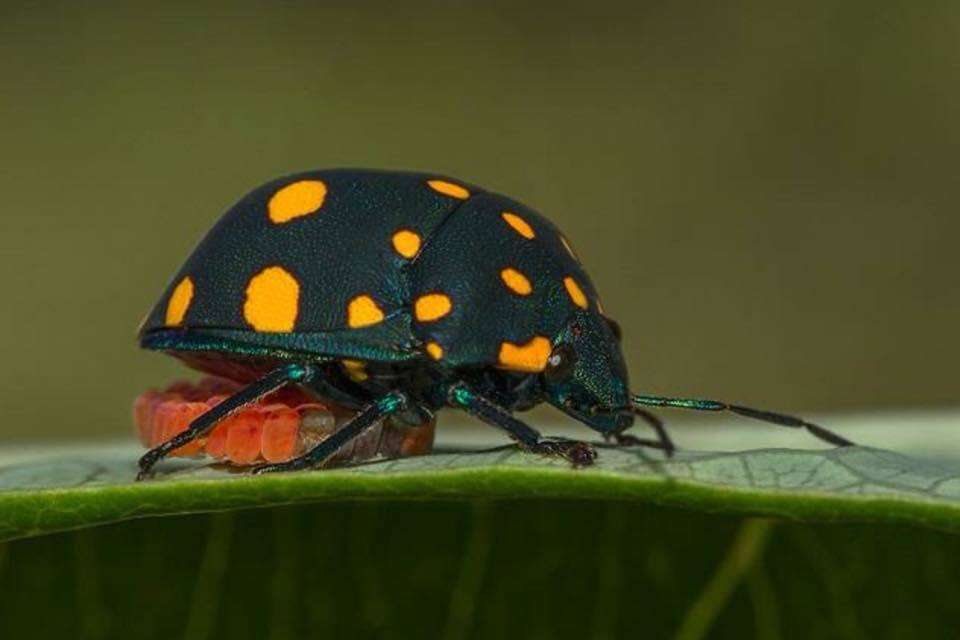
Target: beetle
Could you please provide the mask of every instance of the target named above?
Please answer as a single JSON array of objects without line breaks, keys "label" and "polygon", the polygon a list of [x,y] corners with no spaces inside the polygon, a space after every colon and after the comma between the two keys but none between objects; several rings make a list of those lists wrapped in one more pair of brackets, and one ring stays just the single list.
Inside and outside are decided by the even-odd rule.
[{"label": "beetle", "polygon": [[[318,467],[346,443],[386,417],[400,424],[421,425],[445,407],[458,408],[505,432],[526,451],[565,458],[580,467],[594,462],[596,450],[584,441],[546,438],[513,414],[546,402],[619,444],[656,446],[671,455],[675,448],[661,421],[645,407],[667,407],[708,411],[726,411],[788,427],[802,428],[834,446],[848,446],[851,441],[800,418],[713,400],[636,395],[630,391],[618,324],[605,315],[595,288],[567,238],[550,220],[520,202],[448,176],[409,172],[337,169],[304,172],[276,179],[253,190],[226,212],[191,254],[140,328],[141,347],[169,353],[196,369],[243,382],[246,386],[190,423],[187,429],[144,454],[139,463],[142,479],[162,457],[205,434],[228,415],[287,385],[296,385],[356,412],[338,431],[295,460],[255,467],[255,474]],[[656,439],[642,439],[626,433],[638,416],[653,429]]]}]

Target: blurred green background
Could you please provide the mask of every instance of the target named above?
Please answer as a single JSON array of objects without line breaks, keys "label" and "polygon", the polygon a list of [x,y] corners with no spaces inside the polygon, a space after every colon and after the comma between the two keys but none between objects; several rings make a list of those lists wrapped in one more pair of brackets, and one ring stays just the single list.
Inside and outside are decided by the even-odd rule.
[{"label": "blurred green background", "polygon": [[6,159],[0,178],[0,266],[4,278],[0,317],[0,433],[5,439],[127,434],[132,396],[183,371],[175,361],[136,350],[135,328],[199,237],[245,191],[274,176],[307,168],[355,166],[429,170],[450,174],[514,196],[552,217],[574,240],[613,314],[622,324],[637,391],[708,395],[793,411],[951,405],[958,402],[960,298],[957,294],[960,181],[955,177],[960,137],[960,5],[954,2],[744,0],[740,2],[515,3],[483,1],[436,4],[261,2],[143,4],[1,3],[0,20],[0,141]]}]

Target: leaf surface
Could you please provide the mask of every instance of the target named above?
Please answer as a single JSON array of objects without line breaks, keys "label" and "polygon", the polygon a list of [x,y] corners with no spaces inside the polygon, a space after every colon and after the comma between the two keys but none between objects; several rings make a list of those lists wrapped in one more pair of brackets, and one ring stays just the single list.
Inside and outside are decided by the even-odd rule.
[{"label": "leaf surface", "polygon": [[[960,528],[960,465],[869,447],[835,449],[750,448],[726,452],[682,451],[669,460],[656,451],[602,446],[596,466],[572,470],[567,463],[521,452],[512,447],[476,450],[479,445],[503,442],[479,438],[466,445],[444,444],[439,452],[429,456],[371,463],[344,469],[254,477],[191,461],[165,461],[155,480],[133,482],[140,449],[130,444],[0,451],[0,540],[108,523],[132,518],[347,499],[453,500],[534,498],[630,500],[733,514],[771,515],[805,520],[897,522],[953,530]],[[748,438],[760,442],[767,430],[750,430]],[[882,441],[883,427],[869,432]]]}]

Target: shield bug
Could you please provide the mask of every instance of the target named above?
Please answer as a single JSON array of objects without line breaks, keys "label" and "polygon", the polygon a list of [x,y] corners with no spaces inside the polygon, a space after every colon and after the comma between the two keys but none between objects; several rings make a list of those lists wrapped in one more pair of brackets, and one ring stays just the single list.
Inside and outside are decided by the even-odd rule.
[{"label": "shield bug", "polygon": [[[846,439],[798,418],[717,401],[631,394],[617,324],[603,313],[596,290],[565,236],[545,217],[517,201],[449,177],[414,173],[346,169],[305,172],[271,181],[246,195],[219,220],[186,261],[142,326],[139,339],[143,348],[170,353],[194,368],[242,383],[228,397],[193,418],[187,427],[148,451],[140,460],[141,478],[163,457],[210,433],[218,424],[282,388],[294,386],[352,412],[336,432],[292,459],[258,466],[255,473],[317,467],[362,434],[388,418],[398,429],[430,423],[441,408],[458,408],[503,431],[527,451],[564,457],[576,465],[592,464],[596,451],[584,442],[545,438],[514,415],[545,401],[621,445],[650,445],[672,453],[674,447],[661,422],[644,407],[667,407],[708,411],[727,411],[788,427],[803,428],[833,445],[850,445]],[[652,427],[656,439],[640,439],[626,433],[638,416]]]}]

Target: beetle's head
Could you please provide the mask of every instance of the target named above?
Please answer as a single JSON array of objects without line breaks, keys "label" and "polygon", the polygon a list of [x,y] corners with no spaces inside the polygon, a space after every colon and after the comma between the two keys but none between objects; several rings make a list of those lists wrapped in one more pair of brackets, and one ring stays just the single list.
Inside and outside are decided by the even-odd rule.
[{"label": "beetle's head", "polygon": [[597,312],[577,310],[554,340],[552,351],[542,376],[548,401],[574,418],[601,432],[607,432],[628,427],[633,423],[628,382],[628,375],[620,345],[620,331],[616,323]]}]

